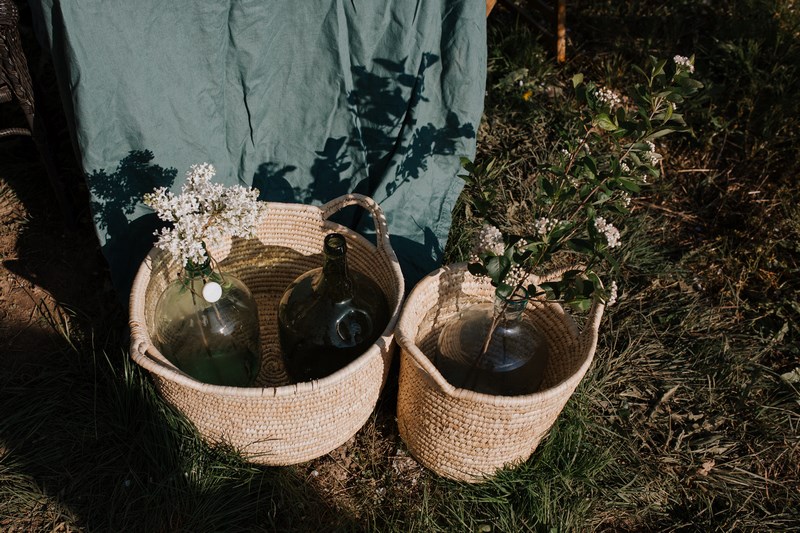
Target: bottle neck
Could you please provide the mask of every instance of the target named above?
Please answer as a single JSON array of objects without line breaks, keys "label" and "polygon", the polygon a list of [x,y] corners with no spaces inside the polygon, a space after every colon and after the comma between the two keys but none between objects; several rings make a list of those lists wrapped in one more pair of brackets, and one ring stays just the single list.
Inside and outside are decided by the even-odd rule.
[{"label": "bottle neck", "polygon": [[212,270],[209,259],[206,259],[204,263],[199,264],[189,260],[184,267],[184,272],[187,279],[207,278],[211,276]]},{"label": "bottle neck", "polygon": [[322,283],[320,289],[325,291],[336,301],[343,301],[353,298],[353,293],[352,282],[349,274],[347,262],[346,247],[343,236],[340,242],[332,237],[326,240],[326,245],[324,250],[325,256],[322,272],[323,272]]},{"label": "bottle neck", "polygon": [[520,320],[523,315],[529,300],[527,292],[523,290],[521,293],[515,293],[514,295],[505,298],[495,295],[494,304],[494,310],[495,314],[500,316],[502,321],[511,322],[516,322]]}]

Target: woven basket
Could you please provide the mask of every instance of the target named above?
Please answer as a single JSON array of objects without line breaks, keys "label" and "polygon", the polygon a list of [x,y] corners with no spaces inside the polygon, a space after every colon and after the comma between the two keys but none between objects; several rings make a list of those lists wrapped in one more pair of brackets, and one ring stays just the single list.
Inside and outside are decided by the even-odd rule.
[{"label": "woven basket", "polygon": [[[534,299],[528,306],[522,319],[535,322],[550,345],[550,355],[541,387],[536,393],[520,396],[493,396],[455,387],[445,380],[426,354],[433,354],[439,332],[444,324],[466,307],[479,302],[493,301],[494,290],[488,279],[475,277],[468,273],[465,262],[441,268],[420,281],[407,298],[395,333],[401,352],[398,400],[398,423],[400,434],[410,451],[421,463],[440,475],[461,481],[478,482],[495,473],[498,469],[520,463],[529,457],[553,423],[591,364],[597,341],[598,329],[605,305],[597,301],[592,307],[582,332],[560,305]],[[561,272],[542,278],[532,278],[534,282],[556,279]]]},{"label": "woven basket", "polygon": [[[190,420],[205,439],[213,443],[224,442],[237,448],[252,462],[268,465],[285,465],[304,462],[328,453],[351,438],[368,419],[385,382],[394,347],[393,332],[404,292],[404,283],[398,262],[389,242],[385,217],[375,202],[365,196],[351,194],[336,199],[320,207],[298,204],[270,203],[253,239],[231,239],[217,243],[207,243],[210,252],[222,270],[238,277],[250,288],[259,306],[262,365],[255,386],[246,388],[211,385],[194,380],[171,364],[153,344],[150,335],[157,298],[170,281],[176,278],[180,265],[166,253],[154,248],[142,264],[134,281],[130,299],[131,355],[134,361],[149,371],[161,396]],[[299,275],[322,264],[324,235],[336,231],[346,236],[348,244],[348,264],[374,280],[386,296],[392,315],[383,335],[360,357],[344,368],[325,378],[306,383],[290,384],[282,363],[277,330],[277,307],[284,290]],[[327,219],[347,205],[361,205],[370,213],[376,226],[377,248],[359,234]]]}]

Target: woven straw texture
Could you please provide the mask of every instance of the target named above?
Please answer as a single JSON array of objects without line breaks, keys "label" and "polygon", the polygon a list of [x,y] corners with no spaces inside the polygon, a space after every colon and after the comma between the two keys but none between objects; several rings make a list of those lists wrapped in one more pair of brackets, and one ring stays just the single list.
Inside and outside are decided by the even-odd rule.
[{"label": "woven straw texture", "polygon": [[[328,453],[351,438],[368,419],[385,382],[394,347],[393,330],[398,317],[404,291],[404,284],[398,261],[389,243],[385,217],[375,202],[361,195],[351,194],[336,199],[320,207],[297,204],[270,203],[259,225],[256,239],[228,239],[224,242],[207,243],[210,253],[224,271],[240,278],[253,293],[259,308],[262,366],[254,387],[212,386],[195,380],[174,367],[153,345],[149,332],[154,321],[154,309],[159,295],[179,271],[180,265],[160,249],[153,248],[141,266],[135,279],[130,300],[131,354],[134,361],[149,371],[161,396],[194,423],[202,436],[212,443],[224,442],[238,448],[249,461],[267,465],[285,465],[304,462]],[[279,346],[277,326],[277,307],[283,292],[298,275],[321,265],[324,235],[336,231],[347,237],[349,266],[373,278],[386,297],[393,314],[383,334],[362,356],[332,375],[307,383],[291,384],[284,370]],[[377,248],[359,234],[327,219],[348,205],[360,205],[370,213],[376,226]]]},{"label": "woven straw texture", "polygon": [[[560,305],[534,299],[527,308],[522,319],[536,325],[549,344],[550,354],[540,388],[536,393],[520,396],[492,396],[454,387],[443,378],[429,358],[434,352],[439,331],[448,320],[470,305],[493,300],[494,290],[488,279],[475,277],[468,273],[465,262],[441,268],[420,281],[406,300],[395,334],[401,350],[398,402],[398,423],[400,434],[412,454],[424,465],[442,476],[468,482],[479,482],[504,467],[520,463],[529,457],[555,420],[591,364],[597,343],[598,329],[605,305],[598,301],[592,306],[582,332]],[[564,270],[543,278],[533,278],[534,282],[556,279]]]}]

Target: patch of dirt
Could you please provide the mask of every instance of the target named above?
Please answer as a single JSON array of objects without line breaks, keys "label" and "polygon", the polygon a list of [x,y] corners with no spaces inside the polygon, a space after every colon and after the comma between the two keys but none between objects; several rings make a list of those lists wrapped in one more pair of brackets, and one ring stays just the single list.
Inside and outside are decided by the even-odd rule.
[{"label": "patch of dirt", "polygon": [[[118,307],[94,230],[88,219],[88,210],[79,208],[71,223],[60,212],[35,146],[29,137],[0,138],[0,362],[2,366],[36,362],[43,356],[62,350],[79,340]],[[67,179],[70,169],[62,164],[63,179]]]},{"label": "patch of dirt", "polygon": [[335,508],[342,509],[358,520],[365,520],[364,513],[374,506],[390,507],[398,502],[414,501],[412,495],[419,490],[431,474],[425,469],[408,453],[398,435],[393,412],[389,407],[393,400],[388,397],[380,401],[372,420],[345,444],[326,455],[308,463],[305,473],[309,484]]}]

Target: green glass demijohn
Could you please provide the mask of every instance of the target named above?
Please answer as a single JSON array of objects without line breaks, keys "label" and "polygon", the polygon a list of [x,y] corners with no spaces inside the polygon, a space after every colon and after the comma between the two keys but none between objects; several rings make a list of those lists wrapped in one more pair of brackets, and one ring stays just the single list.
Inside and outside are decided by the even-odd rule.
[{"label": "green glass demijohn", "polygon": [[154,340],[161,353],[178,368],[196,380],[209,384],[244,387],[252,385],[258,374],[260,367],[259,319],[257,305],[248,288],[238,279],[230,274],[212,271],[209,260],[200,265],[188,261],[183,275],[168,286],[160,296],[155,307],[155,329]]},{"label": "green glass demijohn", "polygon": [[[454,386],[486,394],[508,396],[529,394],[537,391],[541,384],[549,355],[548,343],[531,320],[526,320],[524,315],[528,300],[527,293],[521,296],[506,298],[495,296],[494,302],[477,303],[466,308],[446,323],[441,329],[437,342],[434,363],[444,378]],[[491,327],[494,321],[496,326],[487,345]]]},{"label": "green glass demijohn", "polygon": [[279,338],[287,373],[294,382],[304,382],[325,377],[344,367],[362,354],[380,337],[389,321],[389,308],[384,294],[373,280],[359,272],[348,268],[346,239],[340,234],[332,233],[324,238],[324,264],[301,275],[287,288],[280,301],[278,313]]}]

